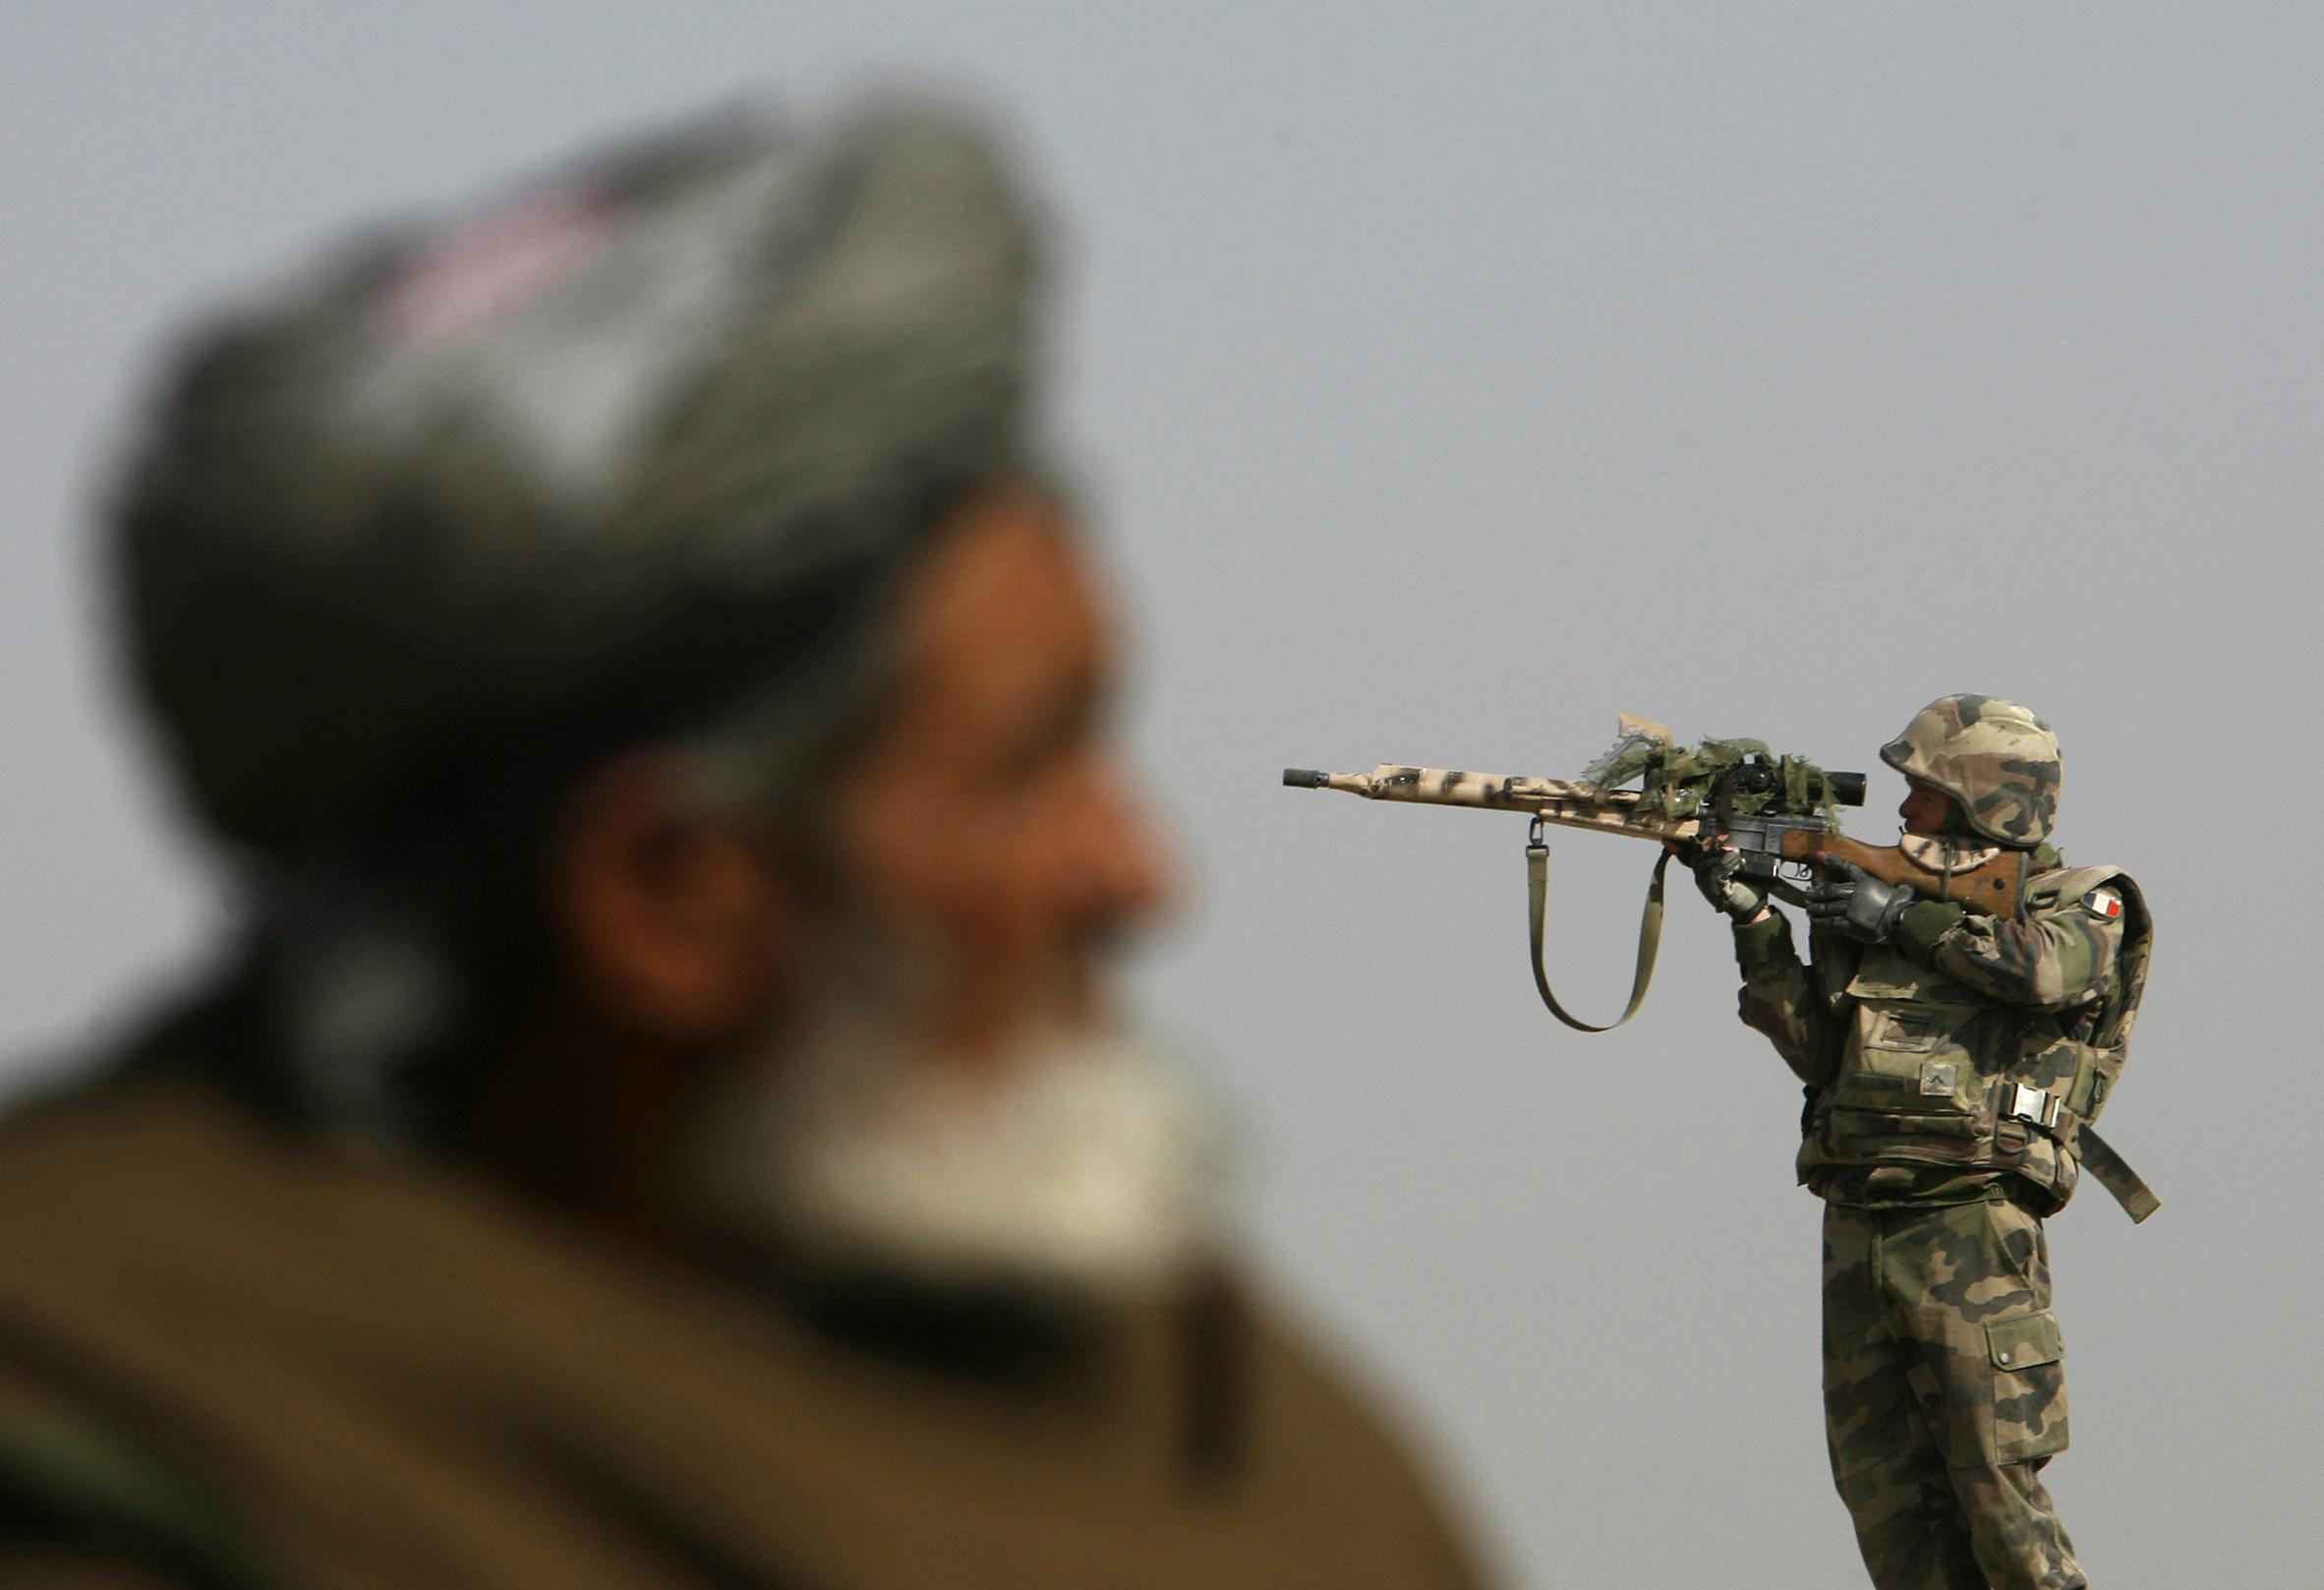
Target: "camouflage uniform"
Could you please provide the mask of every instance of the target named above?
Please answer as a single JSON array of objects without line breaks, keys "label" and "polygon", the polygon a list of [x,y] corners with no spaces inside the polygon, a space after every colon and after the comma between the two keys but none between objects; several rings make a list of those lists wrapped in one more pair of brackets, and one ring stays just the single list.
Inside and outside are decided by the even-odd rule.
[{"label": "camouflage uniform", "polygon": [[1827,1201],[1824,1271],[1825,1394],[1830,1461],[1873,1581],[1884,1590],[2073,1590],[2087,1584],[2037,1474],[2067,1443],[2066,1402],[2041,1218],[2065,1204],[2079,1179],[2077,1135],[2118,1078],[2144,972],[2149,931],[2137,888],[2114,867],[2064,868],[2047,843],[2059,780],[2054,738],[2023,709],[1970,695],[1939,701],[1882,754],[1894,766],[1952,795],[1976,836],[2031,851],[2022,907],[2014,916],[1974,916],[1940,901],[1914,904],[1885,943],[1817,930],[1803,967],[1786,920],[1776,913],[1735,928],[1743,1021],[1767,1035],[1807,1088],[1799,1178]]}]

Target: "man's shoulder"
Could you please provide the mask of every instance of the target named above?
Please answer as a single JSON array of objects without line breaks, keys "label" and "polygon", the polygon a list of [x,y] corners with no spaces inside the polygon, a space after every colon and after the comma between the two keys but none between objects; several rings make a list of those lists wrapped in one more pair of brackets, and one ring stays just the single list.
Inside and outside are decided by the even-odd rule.
[{"label": "man's shoulder", "polygon": [[22,1100],[0,1117],[0,1273],[15,1268],[28,1244],[42,1247],[45,1234],[65,1234],[84,1242],[112,1220],[135,1209],[141,1218],[152,1213],[148,1201],[159,1195],[190,1213],[204,1188],[250,1175],[255,1167],[250,1145],[235,1140],[249,1136],[225,1107],[179,1084],[102,1082]]},{"label": "man's shoulder", "polygon": [[203,1088],[176,1081],[112,1080],[32,1099],[0,1118],[0,1274],[39,1267],[25,1262],[28,1252],[126,1239],[156,1253],[165,1246],[167,1227],[185,1236],[206,1221],[237,1219],[288,1198],[311,1194],[318,1167],[301,1146]]},{"label": "man's shoulder", "polygon": [[497,1278],[507,1291],[530,1285],[561,1303],[588,1289],[589,1265],[545,1215],[537,1217],[464,1175],[423,1162],[352,1150],[282,1130],[195,1083],[133,1078],[35,1102],[0,1122],[0,1317],[21,1331],[69,1343],[100,1330],[165,1364],[262,1360],[285,1331],[329,1340],[405,1325],[411,1334],[489,1317],[489,1311],[456,1307],[461,1291]]},{"label": "man's shoulder", "polygon": [[100,1085],[22,1102],[0,1122],[0,1579],[58,1585],[251,1587],[265,1583],[240,1526],[203,1483],[207,1463],[188,1445],[180,1421],[150,1418],[112,1360],[124,1337],[154,1342],[162,1359],[195,1359],[216,1313],[196,1306],[186,1278],[224,1245],[203,1235],[221,1214],[213,1197],[251,1179],[247,1163],[236,1172],[231,1117],[180,1088]]},{"label": "man's shoulder", "polygon": [[2062,864],[2035,876],[2027,887],[2027,904],[2034,911],[2083,910],[2105,920],[2118,920],[2134,912],[2143,916],[2146,903],[2138,886],[2125,868],[2113,864],[2066,866]]}]

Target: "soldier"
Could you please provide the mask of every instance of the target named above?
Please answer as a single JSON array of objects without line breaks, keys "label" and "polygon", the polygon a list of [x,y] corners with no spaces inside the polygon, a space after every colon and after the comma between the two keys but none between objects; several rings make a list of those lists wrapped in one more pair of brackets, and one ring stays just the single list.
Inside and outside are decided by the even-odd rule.
[{"label": "soldier", "polygon": [[810,127],[728,113],[581,164],[471,213],[388,228],[241,303],[185,343],[115,498],[112,527],[136,676],[189,796],[245,882],[245,931],[214,976],[88,1080],[0,1124],[0,1582],[87,1590],[400,1587],[1462,1590],[1474,1573],[1401,1444],[1269,1305],[1233,1251],[1209,1112],[1113,1005],[1110,948],[1154,914],[1167,877],[1104,730],[1115,631],[1092,553],[1032,441],[1035,241],[1025,203],[975,122],[938,105],[883,100]]},{"label": "soldier", "polygon": [[1831,1468],[1873,1581],[1884,1590],[2070,1590],[2087,1584],[2039,1473],[2068,1443],[2062,1337],[2054,1314],[2043,1221],[2072,1196],[2083,1151],[2077,1128],[2095,1117],[2120,1075],[2144,977],[2151,929],[2139,890],[2118,867],[2065,867],[2049,843],[2062,775],[2051,730],[2020,705],[1962,693],[1932,702],[1881,755],[1908,779],[1902,845],[1933,871],[1978,865],[2005,850],[2025,855],[2026,877],[2015,912],[1986,916],[1881,882],[1846,864],[1808,893],[1812,964],[1800,964],[1787,920],[1760,888],[1738,879],[1733,850],[1711,851],[1696,865],[1704,895],[1733,918],[1743,1021],[1767,1035],[1806,1088],[1799,1179],[1825,1200],[1823,1328],[1827,1429]]}]

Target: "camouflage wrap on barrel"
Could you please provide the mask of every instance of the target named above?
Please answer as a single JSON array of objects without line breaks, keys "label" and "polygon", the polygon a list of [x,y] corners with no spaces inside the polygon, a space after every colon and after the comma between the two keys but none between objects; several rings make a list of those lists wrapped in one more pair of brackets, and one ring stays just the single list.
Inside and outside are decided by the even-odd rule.
[{"label": "camouflage wrap on barrel", "polygon": [[2047,840],[2054,828],[2062,772],[2058,740],[2048,726],[2027,709],[2005,700],[1972,693],[1942,697],[1917,713],[1899,736],[1880,750],[1884,761],[1901,773],[1943,791],[1957,802],[1967,825],[1977,833],[2007,847],[2030,848]]},{"label": "camouflage wrap on barrel", "polygon": [[2068,1440],[2063,1338],[2054,1314],[2045,1235],[2040,1220],[2007,1201],[1987,1201],[1937,1209],[1875,1210],[1834,1205],[1825,1214],[1823,1322],[1828,1446],[1834,1483],[1852,1517],[1864,1562],[1878,1590],[2079,1590],[2087,1584],[2038,1471]]},{"label": "camouflage wrap on barrel", "polygon": [[1659,840],[1687,841],[1697,836],[1701,825],[1695,819],[1671,817],[1648,802],[1639,792],[1613,790],[1590,781],[1504,775],[1382,763],[1367,774],[1287,771],[1287,781],[1359,795],[1368,799],[1521,811],[1550,823]]}]

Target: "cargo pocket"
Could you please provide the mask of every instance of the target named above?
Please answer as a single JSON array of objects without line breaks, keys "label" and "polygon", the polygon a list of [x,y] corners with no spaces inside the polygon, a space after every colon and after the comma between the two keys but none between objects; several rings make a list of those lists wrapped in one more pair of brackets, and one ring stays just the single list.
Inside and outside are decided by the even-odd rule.
[{"label": "cargo pocket", "polygon": [[2063,1340],[2053,1313],[2047,1311],[1986,1324],[1985,1328],[1993,1384],[1992,1460],[2003,1464],[2062,1452],[2068,1444],[2067,1408],[2063,1369]]}]

